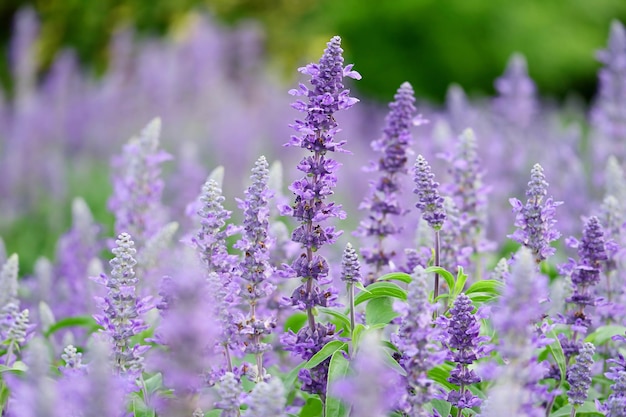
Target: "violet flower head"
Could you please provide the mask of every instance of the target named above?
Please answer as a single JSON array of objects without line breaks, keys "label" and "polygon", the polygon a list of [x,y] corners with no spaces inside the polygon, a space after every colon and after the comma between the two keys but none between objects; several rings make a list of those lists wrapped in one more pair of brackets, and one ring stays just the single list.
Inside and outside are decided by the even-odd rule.
[{"label": "violet flower head", "polygon": [[446,354],[436,341],[441,339],[443,335],[439,327],[433,325],[433,314],[435,307],[429,302],[427,284],[429,278],[421,266],[417,266],[411,275],[412,279],[408,286],[407,302],[394,304],[394,309],[399,312],[401,321],[397,334],[392,334],[392,341],[401,353],[399,364],[407,371],[406,382],[407,389],[401,401],[402,408],[411,415],[426,416],[424,407],[434,396],[434,387],[427,377],[427,371],[444,362]]},{"label": "violet flower head", "polygon": [[474,395],[467,387],[482,380],[474,370],[469,369],[469,365],[486,356],[490,351],[490,346],[486,344],[488,337],[479,335],[480,331],[480,326],[478,319],[479,314],[473,314],[474,307],[470,298],[462,292],[454,302],[450,312],[450,317],[441,316],[435,321],[448,333],[444,340],[444,344],[448,350],[448,360],[456,363],[455,368],[451,370],[450,375],[447,381],[459,387],[459,391],[453,390],[449,392],[447,399],[452,405],[460,409],[476,407],[481,404],[480,398]]},{"label": "violet flower head", "polygon": [[444,208],[444,199],[439,194],[438,188],[439,184],[434,179],[434,175],[431,171],[431,167],[421,154],[417,156],[414,168],[414,180],[416,187],[414,191],[418,196],[417,208],[422,211],[422,215],[425,221],[436,231],[441,229],[446,218],[446,214]]},{"label": "violet flower head", "polygon": [[343,253],[341,264],[341,280],[349,284],[359,283],[362,282],[362,278],[360,270],[360,265],[358,259],[358,255],[350,243],[347,243]]},{"label": "violet flower head", "polygon": [[116,241],[116,247],[112,251],[115,257],[109,262],[112,268],[109,276],[103,274],[95,281],[108,288],[107,294],[105,298],[95,297],[103,312],[94,316],[97,323],[103,327],[102,331],[107,335],[112,346],[113,352],[113,363],[117,373],[127,376],[129,380],[133,381],[140,376],[143,370],[143,355],[151,346],[133,344],[131,338],[149,327],[141,317],[153,307],[151,297],[140,299],[136,294],[138,279],[135,275],[134,268],[136,264],[135,257],[136,251],[134,243],[130,235],[126,233],[121,233]]},{"label": "violet flower head", "polygon": [[540,107],[536,97],[536,88],[534,83],[528,75],[527,65],[525,57],[520,54],[514,54],[509,60],[504,75],[496,80],[495,87],[498,93],[498,97],[495,101],[496,111],[501,114],[509,122],[521,128],[527,127],[530,123]]},{"label": "violet flower head", "polygon": [[614,154],[623,158],[624,154],[619,145],[626,137],[626,84],[623,80],[626,76],[626,30],[621,22],[614,20],[611,25],[607,49],[598,52],[597,58],[604,66],[599,72],[599,90],[591,114],[592,123],[605,139],[610,141],[606,150],[608,154]]},{"label": "violet flower head", "polygon": [[149,123],[142,131],[138,137],[132,138],[124,148],[122,154],[113,161],[113,170],[114,174],[113,183],[114,192],[109,201],[109,209],[115,214],[116,220],[115,230],[126,231],[136,238],[140,248],[158,231],[165,222],[165,210],[160,201],[164,184],[160,177],[160,165],[171,158],[170,154],[158,149],[161,126],[160,119],[156,118]]},{"label": "violet flower head", "polygon": [[[316,323],[313,311],[315,306],[333,306],[337,293],[333,288],[323,289],[319,286],[329,283],[329,268],[327,260],[316,253],[322,246],[334,243],[340,233],[333,227],[324,227],[319,223],[330,218],[345,218],[345,212],[335,203],[325,201],[332,193],[337,180],[335,173],[340,164],[327,156],[329,152],[341,151],[345,141],[335,142],[335,135],[340,131],[333,113],[352,107],[358,100],[349,96],[349,90],[344,89],[343,76],[359,79],[360,75],[349,65],[344,67],[340,38],[336,35],[329,42],[318,64],[311,64],[299,69],[303,73],[309,75],[312,89],[300,83],[299,89],[290,90],[291,95],[308,97],[308,103],[298,99],[292,106],[307,115],[304,120],[298,120],[291,126],[297,133],[286,146],[297,146],[311,151],[312,155],[303,158],[296,168],[306,175],[292,184],[290,189],[296,196],[294,205],[281,208],[281,214],[293,216],[301,224],[292,232],[292,241],[300,244],[304,251],[290,266],[304,284],[294,290],[288,303],[307,311],[308,324],[296,334],[290,333],[283,335],[282,341],[286,350],[291,351],[306,360],[322,348],[326,342],[334,338],[334,326]],[[299,375],[303,391],[325,395],[328,365],[327,360],[311,370],[302,369]]]},{"label": "violet flower head", "polygon": [[610,387],[612,391],[602,409],[606,413],[606,417],[626,417],[626,362],[621,354],[620,354],[617,359],[609,360],[613,365],[611,367],[609,372],[605,373],[606,377],[614,382]]},{"label": "violet flower head", "polygon": [[220,399],[215,405],[216,408],[223,410],[221,414],[222,417],[238,417],[240,414],[240,406],[242,402],[243,395],[241,383],[236,375],[231,372],[226,372],[222,377],[218,385],[218,391]]},{"label": "violet flower head", "polygon": [[531,178],[526,192],[527,200],[526,204],[522,204],[518,199],[512,197],[509,201],[516,216],[515,225],[518,229],[508,237],[531,249],[535,257],[536,262],[539,263],[555,253],[555,249],[549,245],[560,237],[560,233],[554,227],[556,223],[555,214],[555,208],[562,204],[547,196],[547,184],[541,165],[535,164],[531,171]]},{"label": "violet flower head", "polygon": [[393,221],[394,216],[403,216],[407,211],[401,208],[398,197],[401,192],[402,185],[401,176],[407,173],[407,161],[412,138],[410,128],[414,123],[416,112],[414,104],[415,99],[412,86],[407,81],[401,85],[389,106],[390,110],[386,118],[382,138],[372,141],[372,149],[383,154],[378,161],[371,163],[371,169],[380,172],[380,176],[376,181],[371,181],[369,193],[359,207],[368,210],[367,218],[362,221],[356,234],[365,237],[373,237],[377,239],[372,247],[364,247],[362,251],[366,263],[374,265],[377,273],[393,259],[395,253],[385,250],[382,240],[388,236],[401,233],[402,227]]},{"label": "violet flower head", "polygon": [[593,357],[595,350],[595,346],[591,343],[588,342],[583,344],[578,355],[575,358],[575,363],[569,367],[567,375],[567,380],[570,385],[570,390],[567,391],[570,403],[576,406],[582,405],[586,400],[588,395],[588,391],[592,381],[591,374],[591,368],[594,362]]}]

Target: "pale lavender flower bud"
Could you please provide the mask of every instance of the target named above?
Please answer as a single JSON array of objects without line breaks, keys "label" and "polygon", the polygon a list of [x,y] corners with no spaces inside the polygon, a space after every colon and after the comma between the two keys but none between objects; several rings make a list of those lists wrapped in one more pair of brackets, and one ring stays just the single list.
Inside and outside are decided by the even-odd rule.
[{"label": "pale lavender flower bud", "polygon": [[505,283],[509,274],[509,261],[505,258],[501,258],[497,263],[492,272],[490,278],[491,279],[497,280]]},{"label": "pale lavender flower bud", "polygon": [[560,233],[555,228],[555,208],[563,203],[554,201],[551,197],[546,198],[548,184],[545,180],[543,169],[540,164],[535,164],[531,171],[531,177],[526,193],[527,201],[524,205],[517,199],[513,198],[509,200],[516,215],[515,224],[517,230],[508,237],[531,249],[538,264],[555,253],[555,249],[549,245],[560,237]]},{"label": "pale lavender flower bud", "polygon": [[286,395],[285,389],[283,383],[277,378],[273,378],[268,382],[258,382],[245,401],[249,408],[243,413],[243,417],[265,417],[270,416],[281,417],[285,417]]},{"label": "pale lavender flower bud", "polygon": [[237,377],[231,372],[226,372],[222,377],[218,385],[218,392],[220,399],[214,406],[222,410],[221,417],[238,417],[240,413],[240,406],[242,402],[242,395],[243,397],[241,383]]},{"label": "pale lavender flower bud", "polygon": [[571,404],[579,406],[583,404],[587,398],[590,385],[592,380],[591,375],[591,368],[594,362],[593,360],[593,356],[595,352],[595,348],[593,344],[588,342],[583,344],[578,355],[576,356],[574,364],[568,369],[567,380],[570,385],[570,389],[567,393]]},{"label": "pale lavender flower bud", "polygon": [[421,154],[417,156],[414,168],[414,180],[416,187],[414,191],[418,196],[418,201],[415,206],[422,212],[422,216],[434,230],[440,230],[446,218],[446,214],[443,205],[445,200],[440,196],[438,191],[439,183],[434,181],[434,175],[431,171],[431,167]]},{"label": "pale lavender flower bud", "polygon": [[362,280],[360,269],[360,265],[358,260],[358,256],[356,252],[350,243],[347,243],[343,253],[341,265],[342,266],[341,275],[341,280],[347,283],[352,283],[361,282]]},{"label": "pale lavender flower bud", "polygon": [[64,351],[61,357],[66,364],[59,370],[64,373],[72,372],[77,371],[81,372],[85,370],[86,365],[82,363],[82,353],[77,350],[75,346],[69,345],[64,348]]}]

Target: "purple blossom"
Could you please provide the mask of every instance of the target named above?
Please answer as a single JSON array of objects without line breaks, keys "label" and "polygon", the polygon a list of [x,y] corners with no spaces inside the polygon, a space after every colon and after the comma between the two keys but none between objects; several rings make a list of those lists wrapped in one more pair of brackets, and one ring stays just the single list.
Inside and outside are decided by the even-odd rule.
[{"label": "purple blossom", "polygon": [[349,284],[359,283],[362,282],[362,278],[360,270],[360,265],[358,259],[358,255],[350,243],[347,243],[343,253],[341,264],[341,280]]},{"label": "purple blossom", "polygon": [[119,231],[125,231],[135,237],[140,248],[159,230],[164,223],[165,213],[160,201],[164,183],[160,178],[160,165],[172,157],[158,148],[161,125],[160,118],[151,121],[142,131],[138,137],[132,138],[124,148],[122,154],[113,160],[113,187],[114,191],[109,201],[109,209],[115,214],[116,220],[115,229]]},{"label": "purple blossom", "polygon": [[412,279],[408,287],[407,302],[394,305],[394,309],[400,313],[400,326],[397,333],[392,335],[392,341],[401,353],[399,364],[407,371],[406,382],[406,390],[401,401],[402,408],[410,415],[419,416],[428,416],[423,407],[435,396],[434,386],[427,376],[427,372],[444,361],[446,354],[441,348],[436,341],[443,337],[440,328],[433,325],[433,314],[435,307],[428,301],[427,275],[421,266],[417,266],[411,275]]},{"label": "purple blossom", "polygon": [[459,390],[453,390],[449,392],[447,399],[452,405],[460,409],[475,407],[481,405],[481,399],[468,390],[468,386],[480,382],[481,378],[468,366],[488,355],[491,347],[485,343],[490,339],[486,336],[480,336],[480,324],[478,320],[479,314],[473,314],[474,307],[469,297],[463,293],[458,295],[450,311],[450,317],[440,316],[436,322],[448,334],[442,338],[444,345],[447,349],[447,359],[457,364],[451,371],[447,381],[458,386]]},{"label": "purple blossom", "polygon": [[434,181],[434,175],[431,171],[431,167],[421,154],[417,156],[414,168],[414,180],[416,187],[414,191],[418,196],[418,201],[415,206],[422,212],[422,216],[435,231],[441,230],[443,224],[446,219],[446,214],[443,207],[444,199],[440,196],[438,191],[439,183]]},{"label": "purple blossom", "polygon": [[531,171],[531,178],[526,192],[527,200],[526,204],[522,204],[518,199],[512,197],[509,201],[513,207],[513,211],[516,215],[515,225],[518,229],[508,237],[531,249],[535,257],[536,262],[539,263],[555,253],[555,249],[549,244],[559,238],[561,234],[553,227],[556,223],[555,214],[555,208],[563,203],[554,201],[551,197],[546,198],[548,184],[545,180],[543,169],[540,164],[535,164]]},{"label": "purple blossom", "polygon": [[277,417],[285,417],[286,397],[285,389],[283,383],[277,378],[273,378],[266,382],[261,382],[257,383],[251,393],[247,397],[245,401],[249,408],[243,413],[243,417],[264,417],[268,416]]},{"label": "purple blossom", "polygon": [[134,269],[136,262],[134,257],[136,253],[133,240],[129,234],[121,233],[115,242],[117,246],[112,251],[115,257],[109,262],[112,268],[109,276],[103,274],[94,280],[107,288],[107,294],[105,298],[95,297],[103,313],[94,315],[96,322],[103,327],[102,332],[107,335],[112,347],[113,353],[112,363],[118,373],[127,377],[131,382],[140,377],[144,367],[143,360],[143,354],[151,347],[146,345],[133,344],[131,338],[149,327],[141,317],[153,307],[151,297],[139,298],[136,294],[136,288],[139,280],[135,275]]},{"label": "purple blossom", "polygon": [[[309,75],[312,89],[300,83],[299,89],[290,90],[291,95],[308,97],[308,103],[298,99],[292,106],[307,115],[304,120],[297,120],[290,126],[297,132],[285,146],[298,146],[314,153],[303,158],[296,168],[306,175],[293,183],[290,189],[296,196],[294,205],[282,208],[282,214],[289,214],[301,223],[292,233],[292,241],[300,243],[305,252],[293,262],[291,268],[304,283],[292,293],[290,304],[306,310],[308,322],[297,334],[286,333],[281,340],[286,349],[307,360],[323,347],[325,343],[334,338],[334,327],[316,323],[313,313],[314,306],[333,306],[337,291],[332,289],[322,290],[319,285],[328,284],[328,263],[323,257],[315,253],[324,245],[333,243],[340,234],[334,227],[323,227],[318,223],[330,218],[345,218],[345,214],[339,205],[325,201],[333,192],[337,179],[334,173],[339,166],[338,162],[327,157],[328,152],[343,151],[344,141],[335,142],[335,136],[340,130],[334,116],[335,112],[352,107],[358,100],[349,96],[349,90],[344,88],[343,77],[360,78],[359,74],[352,70],[352,65],[343,66],[341,39],[336,35],[328,43],[319,64],[311,64],[299,69],[303,73]],[[299,374],[303,391],[325,396],[328,365],[328,360],[310,370],[302,369]]]},{"label": "purple blossom", "polygon": [[495,87],[499,95],[495,102],[495,110],[502,115],[505,120],[521,128],[525,128],[529,126],[538,111],[539,105],[536,95],[536,88],[534,83],[528,75],[526,59],[522,54],[514,54],[509,60],[504,75],[496,80]]},{"label": "purple blossom", "polygon": [[605,374],[613,383],[611,386],[612,392],[603,406],[600,411],[604,411],[606,413],[606,417],[626,417],[626,362],[621,354],[619,354],[617,359],[608,360],[614,365],[610,367],[610,371]]},{"label": "purple blossom", "polygon": [[575,358],[575,363],[569,367],[567,374],[567,380],[570,385],[570,390],[567,391],[568,398],[573,406],[579,406],[583,404],[587,398],[588,394],[588,391],[592,381],[591,374],[591,368],[594,362],[593,360],[593,356],[595,352],[595,348],[593,344],[588,342],[583,344],[578,354]]},{"label": "purple blossom", "polygon": [[402,187],[402,178],[407,172],[406,164],[408,159],[409,147],[412,143],[412,136],[410,128],[414,121],[416,114],[414,93],[411,85],[407,81],[401,85],[389,106],[390,110],[386,118],[382,137],[372,142],[372,149],[383,154],[377,162],[372,162],[372,169],[380,173],[380,178],[370,182],[370,188],[369,193],[361,204],[360,209],[368,210],[367,218],[362,221],[356,233],[358,236],[375,238],[373,246],[361,248],[366,263],[373,265],[376,273],[380,273],[383,267],[389,265],[395,255],[393,251],[386,250],[383,246],[383,240],[388,236],[395,235],[402,232],[402,227],[392,219],[405,214],[407,210],[401,208],[399,198]]},{"label": "purple blossom", "polygon": [[240,414],[240,407],[243,397],[242,387],[238,377],[231,372],[226,372],[222,377],[218,385],[218,391],[220,399],[215,405],[216,408],[223,410],[221,414],[222,417],[238,417]]}]

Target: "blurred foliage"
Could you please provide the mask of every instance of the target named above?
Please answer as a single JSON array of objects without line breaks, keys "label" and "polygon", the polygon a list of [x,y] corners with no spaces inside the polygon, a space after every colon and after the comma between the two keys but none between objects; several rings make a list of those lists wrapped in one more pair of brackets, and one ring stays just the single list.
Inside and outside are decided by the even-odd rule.
[{"label": "blurred foliage", "polygon": [[[39,55],[40,68],[45,71],[61,47],[68,46],[74,49],[84,65],[96,74],[102,74],[107,64],[107,45],[114,30],[130,25],[138,29],[139,36],[162,35],[184,23],[186,14],[194,8],[210,12],[229,24],[248,18],[260,19],[267,31],[267,50],[276,58],[283,75],[295,76],[294,67],[304,63],[303,56],[314,59],[330,36],[340,34],[344,40],[347,61],[356,63],[364,78],[358,87],[363,92],[387,100],[399,84],[407,79],[413,83],[417,95],[441,101],[449,84],[454,81],[471,93],[488,94],[493,93],[493,80],[503,72],[508,56],[517,51],[527,56],[530,72],[543,94],[562,96],[572,89],[578,91],[588,98],[592,96],[596,85],[594,52],[605,45],[610,21],[614,19],[626,20],[626,0],[528,0],[524,1],[502,0],[397,0],[385,2],[374,0],[99,0],[1,0],[0,5],[0,43],[6,56],[13,15],[21,7],[33,7],[42,21]],[[9,87],[7,64],[4,60],[0,65],[0,80]]]}]

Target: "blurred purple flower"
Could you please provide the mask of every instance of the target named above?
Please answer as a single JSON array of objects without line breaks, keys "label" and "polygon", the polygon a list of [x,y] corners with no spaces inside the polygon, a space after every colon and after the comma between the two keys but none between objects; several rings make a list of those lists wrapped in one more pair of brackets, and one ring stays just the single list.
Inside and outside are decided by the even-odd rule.
[{"label": "blurred purple flower", "polygon": [[522,54],[514,54],[509,60],[504,75],[496,80],[495,85],[498,95],[494,102],[495,111],[503,116],[506,121],[515,125],[520,128],[526,128],[533,121],[533,117],[538,113],[539,105],[536,95],[536,88],[534,83],[528,75],[526,59]]},{"label": "blurred purple flower", "polygon": [[595,346],[591,343],[588,342],[583,344],[578,354],[575,358],[574,364],[570,366],[567,372],[567,380],[570,385],[570,390],[567,391],[568,398],[573,407],[583,405],[588,396],[588,391],[592,381],[591,372],[591,368],[594,362],[593,360],[593,356],[595,352]]}]

